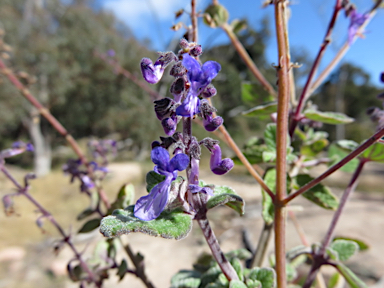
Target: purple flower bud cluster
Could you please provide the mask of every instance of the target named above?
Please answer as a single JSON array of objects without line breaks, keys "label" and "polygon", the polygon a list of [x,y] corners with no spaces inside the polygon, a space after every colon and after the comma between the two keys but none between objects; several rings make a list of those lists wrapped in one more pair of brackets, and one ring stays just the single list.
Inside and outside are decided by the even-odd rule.
[{"label": "purple flower bud cluster", "polygon": [[[217,75],[221,68],[220,64],[214,61],[207,61],[202,65],[196,58],[202,54],[201,46],[183,39],[180,42],[181,49],[177,56],[172,52],[159,53],[159,57],[154,63],[148,58],[142,59],[141,64],[142,75],[148,83],[153,84],[159,82],[167,66],[174,62],[170,70],[170,75],[175,78],[170,89],[173,98],[167,97],[154,102],[154,108],[157,118],[161,121],[165,134],[169,137],[160,137],[161,142],[155,140],[152,144],[151,158],[155,166],[153,171],[166,177],[165,179],[153,187],[148,195],[140,198],[137,202],[134,209],[134,215],[141,220],[148,221],[156,219],[167,206],[174,196],[170,197],[173,182],[177,177],[177,172],[187,169],[188,184],[183,192],[178,196],[183,202],[182,208],[187,212],[194,214],[196,220],[206,214],[205,204],[209,197],[213,196],[212,188],[199,186],[199,164],[201,153],[200,146],[204,146],[211,152],[210,168],[214,174],[223,175],[232,169],[235,163],[229,158],[223,159],[219,142],[210,138],[206,138],[199,142],[191,133],[191,119],[197,115],[202,118],[204,127],[207,131],[213,132],[223,124],[223,118],[215,115],[216,110],[206,99],[214,96],[217,92],[211,82]],[[183,118],[183,133],[176,131],[177,125]],[[167,149],[172,149],[174,155],[171,160]]]}]

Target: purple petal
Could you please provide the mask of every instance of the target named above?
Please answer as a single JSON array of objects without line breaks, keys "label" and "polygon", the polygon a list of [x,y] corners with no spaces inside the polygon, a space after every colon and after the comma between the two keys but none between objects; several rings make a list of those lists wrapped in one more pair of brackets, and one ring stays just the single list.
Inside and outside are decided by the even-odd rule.
[{"label": "purple petal", "polygon": [[212,132],[218,129],[223,123],[223,118],[219,116],[218,116],[214,118],[213,119],[210,115],[203,120],[203,124],[205,129],[210,132]]},{"label": "purple petal", "polygon": [[220,147],[217,143],[213,148],[210,161],[210,167],[213,173],[217,175],[222,175],[226,173],[232,169],[234,165],[233,161],[232,160],[228,158],[221,160],[221,151]]},{"label": "purple petal", "polygon": [[201,67],[199,63],[199,62],[188,54],[183,54],[183,58],[182,63],[184,67],[188,70],[187,74],[190,81],[198,81],[199,77],[200,79]]},{"label": "purple petal", "polygon": [[190,161],[188,156],[186,154],[182,154],[182,153],[174,156],[171,160],[168,167],[170,169],[167,171],[172,172],[176,170],[181,171],[185,170],[188,166]]},{"label": "purple petal", "polygon": [[175,120],[171,118],[166,118],[162,120],[161,123],[163,127],[164,131],[166,135],[171,136],[175,133],[177,126],[177,121],[175,121],[176,119]]},{"label": "purple petal", "polygon": [[199,82],[201,86],[202,87],[206,87],[212,80],[212,79],[216,77],[221,68],[220,64],[214,61],[208,61],[204,63],[201,69],[202,69],[202,75],[201,73]]},{"label": "purple petal", "polygon": [[193,193],[198,193],[200,192],[205,193],[211,196],[215,195],[213,194],[213,190],[211,188],[207,187],[201,187],[197,185],[190,184],[189,187],[190,192]]},{"label": "purple petal", "polygon": [[154,65],[151,59],[147,58],[143,58],[141,61],[141,69],[143,77],[148,83],[153,84],[158,83],[161,78],[164,72],[164,70],[160,64]]},{"label": "purple petal", "polygon": [[167,203],[168,199],[168,195],[170,187],[171,179],[167,178],[166,180],[156,185],[147,196],[143,196],[136,202],[134,210],[134,215],[141,220],[145,221],[149,221],[157,218],[161,213],[164,209]]},{"label": "purple petal", "polygon": [[151,158],[153,163],[157,165],[159,169],[167,171],[168,164],[170,159],[168,151],[162,147],[155,147],[151,152]]},{"label": "purple petal", "polygon": [[179,107],[177,107],[176,112],[177,115],[187,117],[191,117],[196,114],[199,113],[199,109],[198,109],[200,101],[199,98],[190,93],[187,97]]}]

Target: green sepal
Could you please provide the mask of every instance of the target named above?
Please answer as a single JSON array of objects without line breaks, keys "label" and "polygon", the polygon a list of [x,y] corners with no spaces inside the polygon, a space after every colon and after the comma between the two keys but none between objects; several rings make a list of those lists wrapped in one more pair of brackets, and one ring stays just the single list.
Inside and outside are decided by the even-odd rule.
[{"label": "green sepal", "polygon": [[[339,204],[338,199],[330,190],[329,188],[320,183],[309,189],[309,190],[301,195],[305,198],[323,208],[331,210],[336,210]],[[314,178],[307,174],[300,174],[295,177],[298,187],[301,187],[313,180]]]},{"label": "green sepal", "polygon": [[333,250],[337,252],[338,256],[338,260],[342,261],[346,261],[347,260],[351,257],[358,252],[359,248],[358,244],[356,242],[347,240],[343,240],[339,239],[341,240],[336,240],[332,242],[330,246]]},{"label": "green sepal", "polygon": [[94,230],[100,226],[100,219],[98,218],[94,219],[92,219],[86,222],[78,232],[79,233],[86,233],[90,232]]},{"label": "green sepal", "polygon": [[128,234],[132,232],[139,232],[153,236],[159,236],[168,239],[174,239],[178,240],[186,237],[192,228],[192,220],[191,216],[179,210],[169,211],[163,211],[158,218],[150,221],[144,221],[139,219],[134,216],[134,207],[133,205],[123,209],[117,209],[109,216],[103,218],[100,227],[100,232],[106,237],[117,237],[124,234]]},{"label": "green sepal", "polygon": [[340,274],[344,277],[346,281],[351,287],[352,288],[368,288],[368,286],[348,268],[348,267],[341,263],[337,263],[336,266],[336,267]]},{"label": "green sepal", "polygon": [[135,192],[134,185],[132,184],[124,184],[120,189],[117,196],[115,200],[111,205],[111,206],[108,210],[107,215],[109,215],[116,209],[123,209],[128,206],[133,204],[134,202]]},{"label": "green sepal", "polygon": [[231,208],[237,212],[241,215],[245,214],[244,213],[244,208],[245,204],[243,199],[239,196],[236,193],[233,189],[227,186],[215,186],[214,191],[214,196],[213,196],[208,200],[206,205],[207,209],[211,209],[218,206],[223,205],[225,205]]},{"label": "green sepal", "polygon": [[200,277],[201,277],[201,273],[191,270],[181,270],[171,278],[171,287],[174,288],[198,288],[201,282]]},{"label": "green sepal", "polygon": [[208,6],[204,13],[205,14],[203,19],[205,24],[213,28],[219,27],[224,24],[228,22],[229,14],[225,7],[221,5],[217,4],[213,4],[213,5]]},{"label": "green sepal", "polygon": [[[277,110],[277,102],[273,101],[274,102],[270,102],[259,105],[243,112],[242,111],[242,115],[244,115],[248,117],[257,117],[263,119],[270,117],[271,114],[276,112]],[[244,93],[242,89],[242,94]]]},{"label": "green sepal", "polygon": [[304,114],[305,118],[315,121],[321,122],[327,124],[335,124],[333,125],[340,124],[346,124],[350,123],[354,121],[354,118],[352,118],[344,114],[335,112],[323,112],[312,109],[307,109],[309,110],[305,110],[303,114]]},{"label": "green sepal", "polygon": [[151,171],[147,173],[146,178],[146,184],[147,182],[146,188],[147,192],[150,192],[154,186],[155,186],[161,182],[163,182],[164,181],[166,177],[163,175],[159,174],[154,171]]},{"label": "green sepal", "polygon": [[239,280],[232,280],[231,282],[230,280],[229,287],[230,288],[247,288],[247,285],[241,281]]},{"label": "green sepal", "polygon": [[276,285],[276,274],[273,268],[262,268],[256,267],[251,270],[251,271],[249,275],[249,279],[256,281],[256,280],[260,281],[262,285],[261,287],[264,288],[274,288]]}]

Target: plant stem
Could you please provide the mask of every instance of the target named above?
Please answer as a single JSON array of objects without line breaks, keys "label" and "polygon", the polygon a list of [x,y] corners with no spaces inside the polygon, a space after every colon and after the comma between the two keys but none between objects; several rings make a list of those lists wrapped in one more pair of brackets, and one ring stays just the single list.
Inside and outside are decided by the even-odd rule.
[{"label": "plant stem", "polygon": [[273,227],[273,223],[270,224],[264,223],[263,229],[260,235],[256,250],[254,252],[251,261],[250,268],[257,267],[261,267],[264,261],[264,260],[268,246],[272,233]]},{"label": "plant stem", "polygon": [[[308,95],[311,95],[323,82],[329,75],[344,56],[348,51],[351,46],[349,45],[348,40],[345,43],[332,60],[328,65],[321,73],[313,83],[310,87],[309,92],[308,90]],[[375,15],[380,5],[383,1],[384,0],[381,0],[376,2],[372,8],[369,13],[369,18],[365,21],[363,25],[360,26],[356,34],[357,35],[362,34],[366,27],[373,18]]]},{"label": "plant stem", "polygon": [[133,252],[129,244],[125,245],[123,245],[121,238],[119,238],[120,242],[124,248],[126,252],[131,260],[135,267],[135,273],[137,277],[139,277],[147,288],[153,288],[155,287],[147,277],[144,270],[144,265],[143,261],[140,261],[140,260]]},{"label": "plant stem", "polygon": [[343,213],[346,204],[348,199],[351,194],[355,189],[357,185],[358,181],[357,181],[362,171],[364,166],[368,161],[367,159],[360,159],[359,164],[354,173],[347,187],[342,196],[337,210],[334,215],[323,241],[319,251],[315,254],[310,272],[302,288],[310,288],[316,276],[319,269],[322,265],[326,263],[325,256],[327,247],[329,246],[333,238],[334,231],[342,213]]},{"label": "plant stem", "polygon": [[287,50],[288,45],[287,40],[286,10],[287,0],[275,0],[275,21],[278,49],[278,82],[279,86],[278,93],[277,122],[276,134],[277,138],[276,147],[276,195],[274,203],[275,245],[276,262],[277,288],[285,288],[287,284],[286,281],[286,268],[285,245],[286,223],[286,206],[284,202],[287,193],[286,188],[287,168],[286,164],[287,140],[288,119],[289,97],[290,94],[289,85],[290,56]]},{"label": "plant stem", "polygon": [[198,32],[197,23],[196,6],[196,0],[191,0],[191,13],[192,31],[192,41],[196,43],[198,42]]},{"label": "plant stem", "polygon": [[[88,170],[89,175],[93,178],[93,172],[91,167],[84,154],[76,141],[72,136],[62,125],[49,111],[49,110],[42,105],[30,92],[17,78],[10,69],[6,66],[4,62],[0,59],[0,70],[3,74],[7,76],[10,81],[21,93],[39,112],[53,127],[56,131],[60,133],[67,141],[73,150],[77,155],[81,161],[85,164]],[[99,194],[106,208],[109,209],[110,205],[109,201],[105,193],[102,188],[98,184],[97,189]]]},{"label": "plant stem", "polygon": [[251,72],[269,94],[276,97],[277,94],[273,87],[265,78],[256,65],[247,52],[244,47],[238,39],[236,35],[232,30],[232,28],[228,23],[224,23],[221,27],[226,33],[230,39],[233,45],[244,62]]},{"label": "plant stem", "polygon": [[320,255],[324,255],[327,248],[332,240],[335,228],[343,211],[348,199],[351,194],[355,189],[357,185],[358,181],[357,181],[362,171],[364,166],[368,161],[369,160],[364,159],[360,159],[359,164],[354,173],[346,190],[344,191],[342,196],[337,210],[334,215],[325,237],[322,243],[322,245],[319,252]]},{"label": "plant stem", "polygon": [[197,220],[198,223],[203,232],[205,238],[211,250],[213,256],[217,262],[221,269],[223,273],[229,281],[234,280],[239,280],[238,276],[236,272],[230,263],[229,263],[221,249],[216,237],[211,227],[207,218],[203,219]]},{"label": "plant stem", "polygon": [[310,72],[304,87],[300,96],[298,104],[294,115],[292,119],[289,131],[290,136],[292,137],[296,127],[302,116],[301,114],[307,97],[309,88],[312,81],[314,77],[325,51],[331,41],[331,35],[337,19],[339,13],[342,8],[342,0],[336,0],[335,7],[326,33],[322,44],[319,50],[316,58],[313,64]]},{"label": "plant stem", "polygon": [[360,154],[384,136],[384,128],[377,132],[370,138],[361,145],[356,149],[340,161],[331,167],[321,175],[309,182],[298,190],[296,192],[292,193],[285,198],[284,203],[286,204],[295,198],[308,190],[316,185],[336,171]]},{"label": "plant stem", "polygon": [[56,220],[51,213],[46,210],[28,191],[29,189],[29,185],[22,187],[18,181],[11,175],[4,165],[4,162],[1,158],[0,163],[0,169],[3,173],[16,187],[18,191],[18,194],[23,195],[40,211],[44,218],[48,219],[59,232],[63,238],[63,242],[67,243],[67,244],[74,253],[76,258],[79,262],[82,268],[87,273],[89,277],[88,282],[94,282],[97,286],[98,284],[96,277],[83,259],[81,255],[77,250],[73,244],[71,240],[70,236],[65,233],[64,230]]}]

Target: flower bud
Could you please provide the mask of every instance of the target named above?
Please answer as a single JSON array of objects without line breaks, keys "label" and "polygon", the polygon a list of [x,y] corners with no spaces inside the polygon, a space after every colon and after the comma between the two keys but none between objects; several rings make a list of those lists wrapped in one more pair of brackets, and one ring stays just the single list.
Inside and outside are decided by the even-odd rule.
[{"label": "flower bud", "polygon": [[170,75],[174,77],[180,77],[186,74],[187,73],[187,69],[183,66],[181,60],[174,65],[172,67],[170,71]]},{"label": "flower bud", "polygon": [[201,94],[201,96],[205,98],[209,98],[215,96],[217,93],[217,91],[215,87],[211,84],[207,86]]},{"label": "flower bud", "polygon": [[165,133],[169,136],[173,135],[176,130],[177,126],[177,121],[176,119],[168,118],[164,118],[161,123],[163,127]]},{"label": "flower bud", "polygon": [[203,121],[204,128],[209,132],[212,132],[218,129],[223,123],[223,118],[219,116],[218,116],[214,118],[211,116],[207,116]]},{"label": "flower bud", "polygon": [[197,45],[190,50],[190,55],[194,57],[196,57],[200,56],[203,52],[202,47],[201,49],[201,45]]},{"label": "flower bud", "polygon": [[213,173],[217,175],[221,175],[225,174],[231,170],[233,168],[234,164],[232,160],[228,158],[221,160],[221,150],[220,146],[217,144],[215,145],[214,145],[212,150],[211,153],[210,167]]}]

